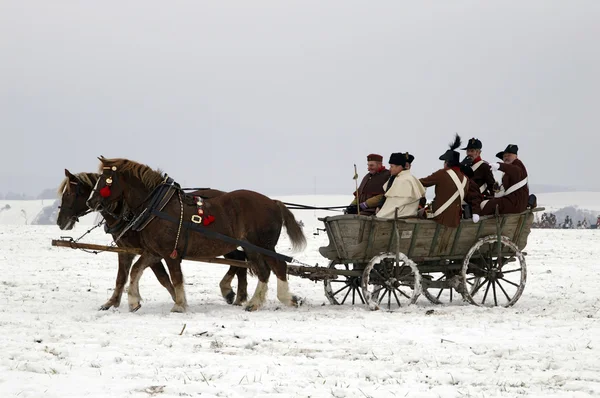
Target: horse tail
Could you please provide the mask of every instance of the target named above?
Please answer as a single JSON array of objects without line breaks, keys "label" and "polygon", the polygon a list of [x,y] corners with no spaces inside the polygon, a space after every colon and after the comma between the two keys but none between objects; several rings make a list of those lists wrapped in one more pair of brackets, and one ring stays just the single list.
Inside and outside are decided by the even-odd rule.
[{"label": "horse tail", "polygon": [[296,220],[292,212],[280,201],[274,200],[279,207],[281,211],[284,225],[286,229],[292,244],[293,251],[299,251],[303,250],[306,246],[307,242],[304,234],[300,225]]}]

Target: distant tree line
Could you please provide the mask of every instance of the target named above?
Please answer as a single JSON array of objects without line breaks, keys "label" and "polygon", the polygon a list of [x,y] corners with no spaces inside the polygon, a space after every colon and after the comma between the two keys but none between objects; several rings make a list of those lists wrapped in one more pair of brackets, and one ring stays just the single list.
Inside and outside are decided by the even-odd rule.
[{"label": "distant tree line", "polygon": [[5,194],[0,191],[0,200],[33,200],[38,199],[36,200],[49,199],[56,199],[57,197],[56,188],[49,188],[42,191],[39,195],[35,196],[27,195],[23,193],[19,193],[9,192]]},{"label": "distant tree line", "polygon": [[570,206],[568,207],[562,208],[554,212],[545,212],[542,214],[536,213],[532,228],[542,228],[581,229],[590,229],[600,228],[600,214],[586,209],[581,209],[576,206]]}]

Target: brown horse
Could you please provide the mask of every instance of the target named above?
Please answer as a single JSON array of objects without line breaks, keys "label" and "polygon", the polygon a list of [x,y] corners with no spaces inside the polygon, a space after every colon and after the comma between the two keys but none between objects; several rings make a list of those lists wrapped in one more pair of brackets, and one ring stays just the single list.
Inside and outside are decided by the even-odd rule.
[{"label": "brown horse", "polygon": [[[162,207],[161,213],[171,217],[175,222],[159,217],[147,220],[141,232],[141,241],[144,252],[132,268],[129,295],[130,308],[139,305],[139,278],[144,268],[161,258],[166,260],[175,290],[175,304],[171,311],[184,312],[187,306],[179,255],[187,245],[187,254],[192,257],[216,257],[230,252],[236,248],[237,244],[220,239],[214,239],[190,228],[188,236],[182,229],[183,224],[188,225],[198,214],[198,207],[191,196],[184,195],[178,190]],[[304,247],[306,241],[301,228],[290,211],[282,204],[256,192],[239,189],[205,201],[203,205],[204,219],[213,221],[205,229],[242,241],[273,252],[284,224],[294,248]],[[101,176],[87,202],[91,209],[105,208],[122,199],[127,206],[134,211],[137,225],[149,209],[149,202],[154,203],[162,198],[156,196],[165,185],[165,178],[158,172],[145,165],[126,159],[108,159],[101,157]],[[271,269],[275,274],[278,282],[277,295],[279,300],[287,305],[297,306],[301,299],[290,294],[287,278],[287,263],[280,258],[260,254],[257,249],[245,248],[251,268],[259,279],[254,295],[247,305],[246,310],[257,310],[265,303]]]},{"label": "brown horse", "polygon": [[[83,173],[73,174],[65,168],[65,178],[58,189],[61,200],[57,223],[61,230],[71,230],[79,218],[90,212],[86,202],[100,175],[96,173]],[[240,305],[247,300],[247,268],[232,266],[223,278],[220,284],[222,294],[229,304]],[[124,253],[118,253],[118,269],[114,291],[110,299],[99,308],[103,310],[107,310],[112,307],[119,307],[123,290],[128,278],[130,269],[136,255]],[[105,230],[111,233],[115,239],[125,224],[122,218],[127,209],[122,202],[115,203],[112,209],[103,210],[101,214],[106,222]],[[175,301],[174,288],[161,260],[149,265],[158,280],[169,292]],[[120,247],[141,247],[139,233],[134,231],[127,231],[117,244]],[[213,197],[225,193],[221,191],[208,189],[194,192],[207,197]],[[237,250],[224,256],[228,259],[246,260],[243,252]],[[236,274],[238,278],[238,291],[237,297],[231,287],[231,282]]]}]

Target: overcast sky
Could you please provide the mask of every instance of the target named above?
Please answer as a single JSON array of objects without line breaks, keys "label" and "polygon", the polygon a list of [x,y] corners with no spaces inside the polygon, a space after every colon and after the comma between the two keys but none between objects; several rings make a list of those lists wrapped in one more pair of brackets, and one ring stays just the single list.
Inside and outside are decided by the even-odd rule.
[{"label": "overcast sky", "polygon": [[596,179],[600,137],[600,1],[347,1],[104,1],[100,2],[0,0],[0,190],[37,194],[44,188],[59,186],[65,167],[74,172],[97,170],[99,156],[129,158],[166,171],[183,185],[226,189],[248,188],[268,194],[352,193],[354,162],[362,176],[366,171],[366,154],[380,152],[387,161],[391,152],[411,152],[416,156],[412,172],[421,178],[441,167],[439,159],[456,131],[465,139],[476,136],[483,141],[484,159],[490,160],[509,143],[518,144],[532,183],[600,187]]}]

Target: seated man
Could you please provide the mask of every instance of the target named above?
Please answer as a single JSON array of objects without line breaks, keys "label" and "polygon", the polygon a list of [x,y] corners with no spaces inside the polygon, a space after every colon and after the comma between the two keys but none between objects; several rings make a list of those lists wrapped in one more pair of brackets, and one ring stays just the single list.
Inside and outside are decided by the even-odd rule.
[{"label": "seated man", "polygon": [[475,177],[475,173],[471,166],[472,166],[472,160],[470,157],[466,157],[461,163],[461,170],[465,176],[469,179],[468,184],[468,189],[465,195],[462,209],[467,208],[468,212],[463,210],[463,218],[472,218],[473,222],[477,223],[480,218],[479,213],[481,212],[480,205],[484,197],[477,184],[473,179]]},{"label": "seated man", "polygon": [[481,159],[482,142],[478,139],[472,137],[464,149],[468,158],[472,159],[471,167],[475,175],[470,179],[475,182],[480,192],[485,196],[490,197],[494,197],[494,188],[495,180],[490,165],[485,162]]},{"label": "seated man", "polygon": [[518,157],[518,146],[510,144],[503,152],[500,152],[495,156],[503,160],[503,163],[490,163],[492,170],[499,170],[505,173],[502,179],[502,186],[504,190],[496,194],[495,198],[482,201],[481,206],[481,215],[489,215],[494,214],[498,205],[499,214],[507,214],[520,213],[526,210],[528,206],[529,198],[528,178],[527,171],[524,165]]},{"label": "seated man", "polygon": [[425,189],[418,179],[413,176],[410,171],[410,166],[415,157],[407,153],[392,153],[389,160],[391,177],[384,186],[385,193],[383,199],[380,203],[380,209],[376,215],[380,218],[393,218],[397,215],[399,217],[416,216],[419,206],[420,199],[425,195]]},{"label": "seated man", "polygon": [[355,198],[351,204],[346,210],[346,214],[357,214],[360,206],[360,214],[369,216],[374,214],[378,204],[383,196],[384,191],[383,186],[390,177],[390,171],[385,168],[382,164],[383,156],[376,154],[371,154],[367,156],[367,164],[368,172],[364,177],[358,189],[354,194]]},{"label": "seated man", "polygon": [[438,158],[444,161],[444,168],[437,171],[428,177],[420,179],[421,183],[426,187],[435,186],[435,197],[432,204],[432,212],[427,215],[428,218],[432,218],[438,223],[451,228],[456,228],[460,223],[462,208],[462,202],[468,189],[468,178],[464,176],[460,169],[460,154],[455,150],[460,146],[461,140],[457,134],[454,141],[450,146],[450,149]]}]

